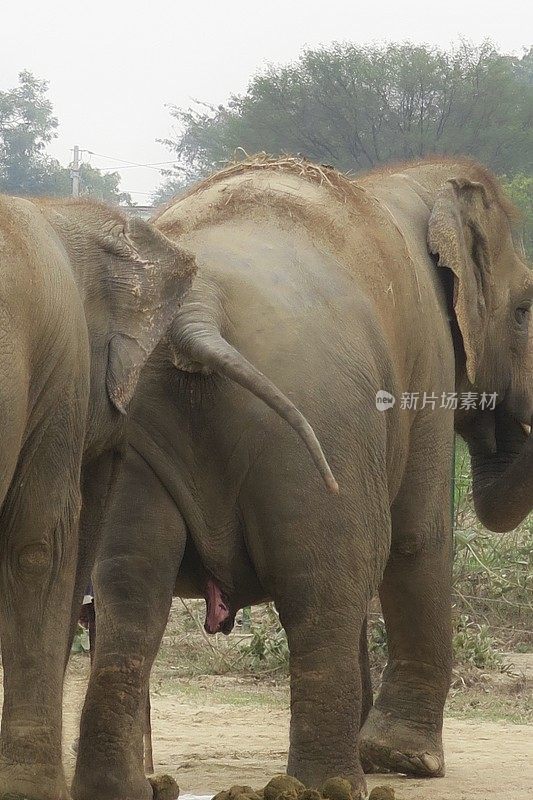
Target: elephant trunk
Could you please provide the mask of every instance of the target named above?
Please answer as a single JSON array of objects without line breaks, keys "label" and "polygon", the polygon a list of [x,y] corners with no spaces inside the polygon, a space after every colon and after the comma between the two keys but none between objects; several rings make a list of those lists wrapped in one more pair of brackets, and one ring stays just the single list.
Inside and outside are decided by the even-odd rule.
[{"label": "elephant trunk", "polygon": [[496,532],[505,532],[516,528],[533,508],[533,435],[525,433],[523,427],[511,415],[498,408],[493,415],[485,416],[469,429],[464,437],[467,441],[472,461],[473,495],[476,512],[481,522],[488,528]]},{"label": "elephant trunk", "polygon": [[190,361],[188,368],[194,371],[204,368],[229,378],[259,398],[280,415],[298,434],[306,446],[329,491],[334,494],[338,494],[339,488],[312,427],[303,415],[295,406],[268,378],[257,369],[237,350],[230,345],[223,337],[215,324],[211,322],[189,320],[183,325],[176,319],[171,330],[171,340],[180,360],[183,356]]}]

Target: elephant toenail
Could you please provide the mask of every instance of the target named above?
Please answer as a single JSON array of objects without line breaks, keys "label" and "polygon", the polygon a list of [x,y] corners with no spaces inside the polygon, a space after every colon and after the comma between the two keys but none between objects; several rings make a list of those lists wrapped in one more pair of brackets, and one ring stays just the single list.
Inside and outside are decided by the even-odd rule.
[{"label": "elephant toenail", "polygon": [[427,753],[421,754],[421,759],[422,763],[427,770],[432,773],[437,772],[440,768],[440,761],[436,757],[431,755]]}]

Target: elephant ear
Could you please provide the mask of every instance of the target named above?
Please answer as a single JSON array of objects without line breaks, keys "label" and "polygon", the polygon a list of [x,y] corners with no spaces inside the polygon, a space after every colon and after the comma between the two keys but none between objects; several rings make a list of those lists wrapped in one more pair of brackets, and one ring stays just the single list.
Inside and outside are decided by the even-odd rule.
[{"label": "elephant ear", "polygon": [[430,252],[438,256],[438,266],[449,269],[453,274],[453,307],[456,320],[461,333],[466,357],[466,368],[469,381],[474,384],[477,371],[483,355],[490,297],[490,262],[488,241],[485,229],[490,202],[484,184],[466,179],[452,179],[445,184],[437,196],[429,220],[427,239]]},{"label": "elephant ear", "polygon": [[151,225],[139,219],[131,219],[122,226],[114,226],[101,244],[113,260],[112,268],[108,271],[112,309],[109,332],[106,389],[110,401],[120,413],[125,414],[134,392],[142,367],[168,328],[179,307],[179,303],[190,286],[197,267],[194,257],[168,239]]}]

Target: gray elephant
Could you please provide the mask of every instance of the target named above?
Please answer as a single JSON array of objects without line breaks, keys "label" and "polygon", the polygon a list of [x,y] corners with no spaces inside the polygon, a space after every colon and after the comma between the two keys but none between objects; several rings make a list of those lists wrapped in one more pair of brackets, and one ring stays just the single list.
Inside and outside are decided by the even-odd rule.
[{"label": "gray elephant", "polygon": [[[194,253],[200,269],[195,284],[142,375],[128,423],[126,462],[107,510],[94,578],[99,626],[94,665],[84,708],[73,793],[75,800],[147,800],[153,795],[142,770],[142,721],[150,670],[164,630],[172,596],[206,597],[208,631],[229,631],[239,606],[275,600],[290,646],[291,716],[288,772],[313,787],[331,776],[344,775],[352,782],[355,797],[366,794],[360,758],[375,768],[426,776],[443,775],[442,722],[451,669],[451,484],[454,425],[466,439],[472,455],[475,504],[482,522],[500,531],[515,527],[533,506],[533,438],[529,435],[533,406],[532,275],[512,244],[513,211],[493,176],[475,162],[439,159],[376,171],[352,183],[333,170],[301,161],[260,157],[215,174],[169,205],[155,220],[158,229]],[[260,401],[227,378],[257,390],[259,378],[252,363],[301,408],[317,432],[341,487],[337,498],[322,492],[309,462],[301,457],[294,435]],[[377,701],[364,721],[359,646],[369,599],[379,590],[387,627],[390,656]]]},{"label": "gray elephant", "polygon": [[122,441],[124,416],[144,363],[167,328],[179,300],[189,286],[195,270],[194,259],[145,222],[126,219],[122,214],[90,201],[25,200],[0,196],[0,630],[4,676],[4,698],[0,743],[0,799],[64,800],[68,795],[61,761],[61,713],[63,680],[74,608],[80,608],[83,577],[91,565],[89,547],[77,579],[78,527],[81,499],[80,480],[87,498],[92,494],[95,501],[111,479]]}]

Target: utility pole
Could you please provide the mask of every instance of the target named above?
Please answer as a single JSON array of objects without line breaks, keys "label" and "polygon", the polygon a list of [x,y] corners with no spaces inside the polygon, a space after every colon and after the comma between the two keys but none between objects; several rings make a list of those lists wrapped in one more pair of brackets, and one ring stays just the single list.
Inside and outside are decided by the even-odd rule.
[{"label": "utility pole", "polygon": [[80,151],[79,146],[75,145],[73,149],[73,160],[70,173],[72,181],[72,197],[79,197],[80,171],[80,164],[79,160],[80,156]]}]

